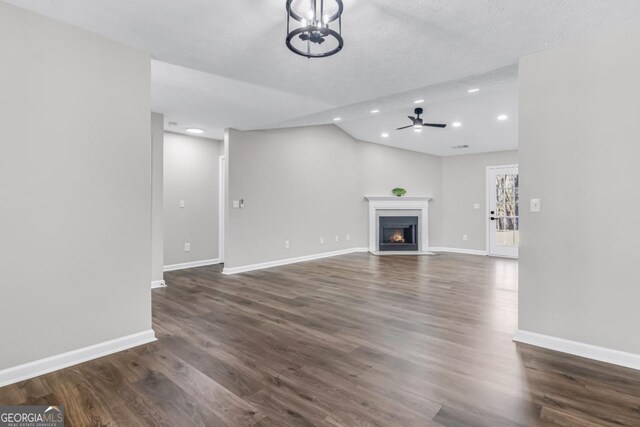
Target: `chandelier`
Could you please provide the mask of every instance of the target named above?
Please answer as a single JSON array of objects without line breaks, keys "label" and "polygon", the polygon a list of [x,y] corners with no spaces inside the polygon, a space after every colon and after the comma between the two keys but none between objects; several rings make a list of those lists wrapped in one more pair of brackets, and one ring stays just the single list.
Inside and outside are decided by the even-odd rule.
[{"label": "chandelier", "polygon": [[286,44],[291,51],[299,55],[309,58],[318,58],[331,56],[339,52],[344,47],[344,41],[341,35],[342,27],[341,19],[343,10],[342,0],[287,0],[287,33]]}]

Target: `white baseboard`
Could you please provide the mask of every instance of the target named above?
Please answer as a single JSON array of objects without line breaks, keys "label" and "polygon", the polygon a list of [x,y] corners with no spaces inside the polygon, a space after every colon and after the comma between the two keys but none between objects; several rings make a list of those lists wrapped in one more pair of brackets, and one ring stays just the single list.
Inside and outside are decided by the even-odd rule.
[{"label": "white baseboard", "polygon": [[93,345],[20,365],[2,370],[0,370],[0,387],[29,379],[94,359],[152,342],[156,340],[154,331],[150,328],[149,330]]},{"label": "white baseboard", "polygon": [[191,268],[220,264],[220,259],[208,259],[210,260],[197,261],[178,264],[168,265],[164,266],[163,271],[167,272],[168,271],[172,271]]},{"label": "white baseboard", "polygon": [[582,357],[633,369],[640,370],[640,355],[578,342],[555,337],[531,332],[522,330],[518,330],[513,339],[515,341]]},{"label": "white baseboard", "polygon": [[368,248],[351,248],[342,250],[292,258],[273,261],[237,267],[227,268],[223,268],[223,274],[229,275],[269,268],[313,260],[360,252],[368,252]]},{"label": "white baseboard", "polygon": [[445,252],[465,254],[474,255],[486,256],[487,252],[484,250],[463,249],[459,248],[439,247],[430,247],[429,250],[433,252]]},{"label": "white baseboard", "polygon": [[157,281],[152,281],[151,284],[151,289],[166,287],[166,284],[164,280],[159,280]]}]

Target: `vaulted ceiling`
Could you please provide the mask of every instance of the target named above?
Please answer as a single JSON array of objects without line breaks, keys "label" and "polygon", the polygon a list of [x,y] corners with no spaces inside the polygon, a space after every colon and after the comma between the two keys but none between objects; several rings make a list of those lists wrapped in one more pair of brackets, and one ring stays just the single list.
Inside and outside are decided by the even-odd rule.
[{"label": "vaulted ceiling", "polygon": [[[208,136],[221,137],[223,128],[256,129],[284,124],[333,123],[335,117],[344,116],[337,124],[357,138],[443,155],[452,154],[450,144],[467,142],[475,152],[517,147],[517,69],[518,57],[597,33],[639,22],[640,2],[636,0],[344,0],[344,50],[334,57],[309,60],[292,54],[285,46],[285,0],[11,0],[5,1],[151,52],[153,58],[152,105],[170,121],[178,122],[178,132],[185,126],[205,127]],[[414,107],[413,100],[424,98],[428,120],[462,121],[463,127],[436,132],[436,128],[420,135],[429,143],[417,141],[414,134],[393,134]],[[495,114],[507,113],[511,119],[496,127]],[[467,96],[470,85],[482,87],[477,96]],[[371,105],[380,105],[377,117],[368,117]],[[381,139],[381,132],[390,132],[395,138]]]}]

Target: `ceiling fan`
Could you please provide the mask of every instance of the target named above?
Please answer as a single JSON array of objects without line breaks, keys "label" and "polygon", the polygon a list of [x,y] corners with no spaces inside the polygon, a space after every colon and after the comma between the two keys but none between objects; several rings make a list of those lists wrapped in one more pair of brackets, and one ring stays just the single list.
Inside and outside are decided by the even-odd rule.
[{"label": "ceiling fan", "polygon": [[397,130],[401,130],[413,127],[416,132],[421,132],[423,127],[429,127],[444,128],[448,125],[444,124],[424,123],[422,118],[419,117],[425,111],[421,108],[416,108],[414,111],[417,117],[409,116],[407,117],[412,121],[412,125],[410,125],[398,128]]}]

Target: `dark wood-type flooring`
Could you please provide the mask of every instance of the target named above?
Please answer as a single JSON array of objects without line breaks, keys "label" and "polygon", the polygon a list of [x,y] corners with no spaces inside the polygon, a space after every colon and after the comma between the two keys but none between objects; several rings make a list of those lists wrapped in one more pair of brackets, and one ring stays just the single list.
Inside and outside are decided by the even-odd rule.
[{"label": "dark wood-type flooring", "polygon": [[64,404],[68,425],[169,426],[510,426],[527,425],[640,426],[640,372],[513,343],[517,312],[517,261],[461,255],[378,257],[365,254],[356,254],[232,276],[221,275],[219,266],[166,273],[167,288],[153,291],[153,322],[159,341],[0,389],[0,404]]}]

